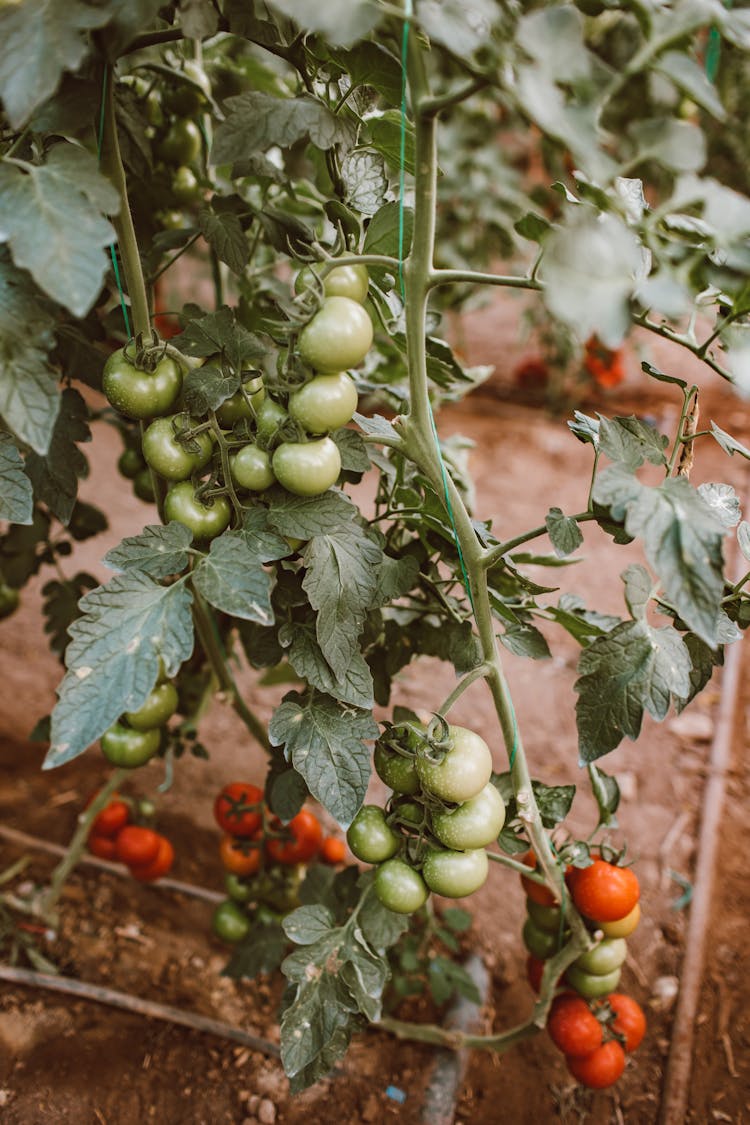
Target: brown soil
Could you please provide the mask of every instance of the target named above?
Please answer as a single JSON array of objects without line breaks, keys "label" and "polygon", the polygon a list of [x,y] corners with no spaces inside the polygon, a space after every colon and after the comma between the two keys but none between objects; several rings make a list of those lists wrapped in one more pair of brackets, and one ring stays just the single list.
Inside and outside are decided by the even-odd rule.
[{"label": "brown soil", "polygon": [[[344,1062],[343,1073],[292,1099],[278,1061],[211,1037],[86,1002],[4,985],[0,995],[0,1119],[10,1125],[241,1123],[418,1121],[433,1051],[370,1031],[356,1041]],[[460,1094],[456,1121],[481,1125],[499,1122],[656,1123],[673,1010],[671,987],[679,976],[686,916],[672,907],[682,892],[671,871],[690,879],[718,683],[714,683],[682,718],[657,725],[647,720],[638,743],[624,745],[602,764],[622,781],[621,834],[638,860],[645,919],[632,939],[622,986],[648,1010],[649,1034],[615,1090],[591,1095],[570,1082],[561,1057],[543,1034],[503,1058],[474,1053]],[[40,948],[68,975],[221,1019],[275,1042],[279,979],[237,984],[220,975],[226,952],[209,934],[210,905],[126,879],[84,869],[73,876],[62,900],[61,929],[50,941],[39,935]],[[750,990],[746,973],[748,896],[744,847],[747,782],[741,760],[750,687],[745,676],[735,760],[724,823],[712,947],[696,1034],[690,1121],[744,1121],[750,1111]],[[511,534],[541,522],[551,504],[573,513],[585,503],[590,454],[568,432],[563,420],[509,399],[510,352],[483,397],[443,412],[440,431],[466,433],[476,443],[470,459],[482,517],[492,516],[499,532]],[[3,684],[0,759],[0,822],[48,840],[67,842],[84,799],[105,775],[96,750],[52,773],[40,772],[41,750],[25,742],[29,729],[52,705],[60,668],[47,651],[39,614],[43,574],[14,618],[0,625],[0,680]],[[238,776],[263,778],[262,758],[229,710],[217,704],[201,731],[212,761],[182,760],[170,791],[155,793],[164,776],[156,764],[138,771],[127,791],[157,798],[159,826],[177,846],[175,877],[218,889],[221,883],[210,803],[219,785]],[[533,663],[508,656],[507,667],[533,775],[552,783],[587,783],[578,768],[573,718],[576,645],[554,633],[552,661]],[[476,916],[472,939],[491,971],[492,986],[483,1026],[500,1030],[524,1019],[531,1005],[519,937],[524,901],[515,876],[498,871],[470,905]],[[108,535],[79,548],[74,563],[106,578],[100,559],[108,547],[151,518],[116,477],[112,431],[101,429],[90,449],[95,469],[83,493],[111,510]],[[622,612],[621,587],[616,577],[637,555],[588,528],[579,566],[538,575],[584,592],[590,607]],[[454,681],[451,670],[428,660],[403,674],[393,701],[425,711],[447,695]],[[495,361],[517,307],[499,304],[468,319],[469,361]],[[747,491],[746,464],[703,442],[693,480],[731,480],[742,497]],[[495,719],[480,685],[460,699],[454,718],[482,732],[496,749],[496,765],[504,768]],[[671,398],[650,398],[644,406],[635,357],[618,408],[648,413],[668,423],[677,411]],[[706,417],[748,441],[748,417],[738,401],[714,392]],[[572,826],[589,832],[593,805],[585,796],[577,802]],[[23,877],[43,881],[53,862],[35,852]],[[274,699],[263,699],[248,677],[243,683],[261,716],[268,717]],[[22,853],[0,839],[0,872]],[[407,1094],[402,1106],[387,1095],[389,1085]]]}]

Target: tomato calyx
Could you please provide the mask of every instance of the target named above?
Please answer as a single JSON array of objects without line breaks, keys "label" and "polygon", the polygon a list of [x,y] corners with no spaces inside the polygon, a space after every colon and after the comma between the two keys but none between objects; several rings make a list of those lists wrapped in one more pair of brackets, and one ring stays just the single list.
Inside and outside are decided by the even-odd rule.
[{"label": "tomato calyx", "polygon": [[167,342],[161,341],[156,331],[152,330],[150,340],[146,341],[144,334],[140,333],[130,340],[122,349],[124,357],[133,366],[139,370],[151,373],[155,371],[159,364],[167,355]]}]

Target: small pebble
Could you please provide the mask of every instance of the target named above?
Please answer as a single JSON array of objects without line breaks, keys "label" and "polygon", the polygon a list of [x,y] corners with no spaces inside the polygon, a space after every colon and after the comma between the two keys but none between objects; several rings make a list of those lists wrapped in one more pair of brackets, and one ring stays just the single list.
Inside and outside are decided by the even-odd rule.
[{"label": "small pebble", "polygon": [[261,1125],[274,1125],[277,1113],[276,1107],[270,1099],[262,1099],[259,1106],[257,1113]]}]

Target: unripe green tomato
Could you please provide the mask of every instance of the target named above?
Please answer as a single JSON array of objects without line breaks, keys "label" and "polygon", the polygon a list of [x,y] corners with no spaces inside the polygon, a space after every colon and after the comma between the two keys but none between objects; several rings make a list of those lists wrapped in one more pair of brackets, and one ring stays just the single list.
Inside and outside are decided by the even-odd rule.
[{"label": "unripe green tomato", "polygon": [[375,892],[382,905],[397,913],[410,914],[422,907],[429,896],[429,889],[419,873],[400,858],[392,858],[381,864],[378,868],[374,883]]},{"label": "unripe green tomato", "polygon": [[276,478],[272,468],[269,453],[255,445],[251,443],[231,454],[229,459],[231,476],[236,486],[254,492],[261,492],[269,488],[274,482]]},{"label": "unripe green tomato", "polygon": [[158,154],[165,163],[177,165],[184,165],[191,164],[199,155],[201,151],[201,134],[197,125],[189,119],[178,118],[170,127],[167,133],[158,146]]},{"label": "unripe green tomato", "polygon": [[[369,275],[365,265],[359,263],[336,266],[322,280],[323,293],[326,297],[335,296],[343,296],[362,304],[366,301],[369,285]],[[310,267],[305,267],[300,271],[295,280],[295,291],[299,293],[316,286],[316,272]]]},{"label": "unripe green tomato", "polygon": [[178,694],[174,685],[170,682],[165,682],[154,687],[141,708],[136,711],[124,713],[129,726],[138,731],[147,731],[163,726],[177,709],[178,701]]},{"label": "unripe green tomato", "polygon": [[198,451],[192,452],[176,438],[174,426],[176,420],[181,429],[196,424],[185,414],[155,419],[145,431],[142,444],[144,458],[151,468],[166,480],[173,481],[184,481],[194,472],[203,468],[210,461],[213,451],[213,439],[210,433],[204,430],[190,437],[189,442],[198,446]]},{"label": "unripe green tomato", "polygon": [[470,895],[480,888],[487,879],[489,864],[486,852],[482,848],[468,851],[431,850],[425,859],[422,870],[422,877],[430,890],[445,897],[460,898]]},{"label": "unripe green tomato", "polygon": [[492,759],[488,746],[480,736],[469,729],[457,726],[449,726],[448,733],[452,745],[439,762],[434,762],[421,755],[417,757],[416,769],[423,788],[437,797],[450,802],[465,802],[476,796],[489,781],[492,771]]},{"label": "unripe green tomato", "polygon": [[212,919],[212,927],[217,937],[230,944],[238,943],[246,937],[250,930],[250,920],[238,904],[231,899],[226,899],[217,906]]},{"label": "unripe green tomato", "polygon": [[[265,399],[265,391],[263,385],[262,377],[255,377],[243,383],[244,394],[239,390],[218,407],[216,411],[216,418],[223,427],[231,427],[237,420],[253,418],[260,409]],[[251,404],[247,403],[246,394],[250,398]]]},{"label": "unripe green tomato", "polygon": [[133,448],[126,448],[119,457],[117,464],[118,470],[123,477],[130,480],[135,480],[139,472],[141,472],[145,466],[145,462],[140,452]]},{"label": "unripe green tomato", "polygon": [[266,397],[257,412],[256,419],[257,430],[259,435],[265,438],[270,438],[288,417],[286,410],[273,399]]},{"label": "unripe green tomato", "polygon": [[177,81],[174,87],[165,90],[164,95],[165,103],[171,112],[183,116],[188,117],[198,112],[206,103],[207,99],[211,94],[211,84],[209,78],[198,63],[192,60],[186,60],[182,68],[182,74],[191,79],[191,83]]},{"label": "unripe green tomato", "polygon": [[373,339],[373,327],[369,316],[361,305],[347,297],[334,296],[325,298],[319,310],[302,330],[299,337],[299,354],[303,361],[320,373],[329,374],[343,371],[360,363],[370,349]]},{"label": "unripe green tomato", "polygon": [[200,201],[203,195],[203,190],[197,178],[191,169],[185,165],[181,165],[176,170],[173,176],[171,185],[173,198],[181,205],[187,205]]},{"label": "unripe green tomato", "polygon": [[364,862],[374,864],[390,859],[398,851],[401,842],[399,837],[388,825],[382,808],[375,805],[365,805],[358,811],[347,832],[347,843],[354,856]]},{"label": "unripe green tomato", "polygon": [[225,872],[224,879],[225,890],[232,900],[239,903],[247,903],[254,897],[255,885],[231,872]]},{"label": "unripe green tomato", "polygon": [[167,355],[162,356],[153,371],[145,371],[132,364],[121,347],[112,353],[105,362],[102,383],[104,393],[111,405],[123,414],[131,418],[143,420],[166,414],[171,410],[179,395],[182,387],[182,372],[177,362]]},{"label": "unripe green tomato", "polygon": [[419,791],[419,780],[416,770],[416,760],[414,756],[405,756],[389,748],[379,742],[374,749],[374,766],[378,775],[394,792],[411,796]]},{"label": "unripe green tomato", "polygon": [[101,748],[104,755],[111,764],[122,768],[131,769],[144,765],[157,753],[160,743],[160,731],[156,729],[145,731],[138,731],[125,726],[120,723],[116,723],[101,736]]},{"label": "unripe green tomato", "polygon": [[341,469],[341,457],[337,446],[328,436],[318,440],[304,443],[292,442],[284,442],[275,449],[272,460],[272,468],[277,480],[287,491],[300,496],[315,496],[326,492],[338,479]]},{"label": "unripe green tomato", "polygon": [[478,794],[458,806],[455,810],[434,813],[432,819],[433,832],[446,847],[456,850],[483,848],[497,840],[505,821],[505,806],[499,790],[489,781]]},{"label": "unripe green tomato", "polygon": [[579,969],[595,975],[605,975],[619,968],[625,961],[627,954],[627,944],[624,938],[605,939],[594,948],[580,955],[573,964]]},{"label": "unripe green tomato", "polygon": [[150,125],[159,128],[164,125],[165,121],[160,92],[155,89],[148,94],[146,101],[146,118]]},{"label": "unripe green tomato", "polygon": [[177,209],[171,209],[162,211],[157,214],[157,219],[159,224],[163,230],[182,230],[188,225],[187,220],[183,212]]},{"label": "unripe green tomato", "polygon": [[561,934],[541,929],[536,925],[531,917],[527,917],[522,930],[522,939],[528,951],[540,959],[545,960],[553,956],[561,946],[563,939]]},{"label": "unripe green tomato", "polygon": [[225,496],[212,497],[212,504],[205,504],[195,495],[195,491],[190,481],[184,481],[174,485],[167,494],[164,505],[164,513],[167,521],[176,520],[189,528],[198,542],[208,541],[218,536],[228,527],[231,517],[231,505]]},{"label": "unripe green tomato", "polygon": [[337,429],[350,421],[357,407],[358,395],[354,381],[344,372],[335,374],[316,376],[289,397],[289,414],[309,432],[313,434],[321,434]]},{"label": "unripe green tomato", "polygon": [[135,495],[141,500],[148,503],[155,503],[155,494],[150,470],[144,467],[136,476],[133,481],[133,490]]},{"label": "unripe green tomato", "polygon": [[0,581],[0,620],[8,617],[15,612],[18,607],[20,600],[20,596],[18,590],[5,584],[4,582]]},{"label": "unripe green tomato", "polygon": [[606,996],[617,989],[622,970],[618,968],[607,974],[601,975],[588,973],[572,964],[565,973],[565,979],[568,984],[583,996],[590,999]]},{"label": "unripe green tomato", "polygon": [[528,897],[526,901],[526,906],[528,914],[538,928],[550,933],[557,935],[561,932],[561,911],[559,907],[544,905],[539,903]]}]

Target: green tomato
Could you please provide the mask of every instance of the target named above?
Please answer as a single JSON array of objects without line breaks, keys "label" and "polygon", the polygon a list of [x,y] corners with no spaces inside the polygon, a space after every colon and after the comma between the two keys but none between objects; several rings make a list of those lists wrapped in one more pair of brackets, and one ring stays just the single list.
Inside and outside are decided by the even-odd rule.
[{"label": "green tomato", "polygon": [[389,748],[379,742],[375,747],[374,758],[374,766],[378,775],[394,792],[409,795],[417,793],[419,789],[419,780],[416,770],[416,759],[412,756],[407,757]]},{"label": "green tomato", "polygon": [[130,727],[138,731],[148,731],[162,726],[177,711],[178,701],[178,694],[174,685],[170,682],[164,682],[154,687],[144,703],[137,711],[125,713],[125,718]]},{"label": "green tomato", "polygon": [[[265,399],[265,391],[261,377],[255,377],[243,383],[244,394],[239,390],[223,402],[216,410],[216,418],[223,427],[230,427],[237,421],[241,419],[250,419],[256,416]],[[249,396],[250,403],[246,400]]]},{"label": "green tomato", "polygon": [[315,377],[290,396],[289,403],[289,414],[296,420],[310,433],[320,434],[337,429],[350,421],[357,407],[358,395],[354,381],[345,373],[321,375]]},{"label": "green tomato", "polygon": [[173,122],[165,136],[157,147],[157,154],[166,164],[183,165],[191,164],[200,155],[202,144],[200,131],[197,125],[189,119],[180,118]]},{"label": "green tomato", "polygon": [[526,901],[526,906],[528,914],[538,928],[552,934],[558,935],[561,931],[561,911],[559,907],[544,905],[539,903],[528,897]]},{"label": "green tomato", "polygon": [[433,830],[438,839],[448,848],[459,850],[482,848],[497,840],[505,820],[505,808],[503,800],[497,788],[489,781],[478,794],[451,811],[433,813],[432,821]]},{"label": "green tomato", "polygon": [[143,469],[145,465],[144,459],[139,451],[133,448],[126,448],[120,456],[117,463],[117,467],[122,476],[127,479],[134,480]]},{"label": "green tomato", "polygon": [[180,165],[176,170],[173,176],[171,185],[173,198],[181,205],[187,205],[200,201],[203,196],[203,190],[197,178],[191,169],[185,165]]},{"label": "green tomato", "polygon": [[[342,296],[361,304],[366,300],[369,286],[369,277],[367,269],[363,264],[348,264],[334,267],[325,277],[322,281],[323,292],[326,297],[335,296]],[[297,276],[295,283],[295,291],[300,292],[315,286],[317,274],[311,267],[305,267]]]},{"label": "green tomato", "polygon": [[217,906],[212,919],[212,927],[214,932],[222,941],[232,944],[242,941],[248,934],[250,930],[250,920],[238,904],[231,899],[226,899]]},{"label": "green tomato", "polygon": [[176,209],[169,210],[158,212],[157,219],[162,229],[167,230],[182,230],[188,225],[184,214],[180,211]]},{"label": "green tomato", "polygon": [[230,470],[232,478],[237,487],[256,492],[262,492],[271,486],[276,479],[272,468],[269,453],[251,443],[230,454]]},{"label": "green tomato", "polygon": [[561,947],[564,935],[539,928],[531,917],[527,917],[522,930],[522,937],[524,944],[529,952],[540,959],[545,960],[553,956]]},{"label": "green tomato", "polygon": [[176,520],[188,527],[197,541],[208,541],[218,536],[228,527],[231,517],[231,505],[224,495],[213,497],[211,503],[204,503],[196,497],[194,489],[190,481],[184,481],[174,485],[167,494],[164,505],[164,513],[167,521]]},{"label": "green tomato", "polygon": [[355,857],[367,863],[375,864],[391,858],[398,851],[401,842],[399,837],[388,825],[382,808],[375,805],[365,805],[358,811],[347,832],[347,843]]},{"label": "green tomato", "polygon": [[126,416],[141,420],[167,414],[176,402],[182,387],[182,373],[179,365],[171,358],[165,355],[158,362],[153,372],[142,370],[130,362],[123,349],[118,349],[109,356],[104,367],[102,387],[105,395],[112,406]]},{"label": "green tomato", "polygon": [[13,614],[18,607],[20,600],[20,596],[18,590],[5,584],[1,579],[0,581],[0,620],[8,617]]},{"label": "green tomato", "polygon": [[618,968],[609,973],[600,975],[588,973],[573,964],[565,973],[565,981],[580,994],[586,998],[592,999],[609,995],[617,989],[622,970]]},{"label": "green tomato", "polygon": [[611,939],[605,939],[592,949],[580,955],[573,964],[584,972],[596,975],[605,975],[621,967],[627,957],[627,944],[624,938],[615,938]]},{"label": "green tomato", "polygon": [[188,117],[198,112],[205,106],[207,98],[211,96],[211,84],[206,74],[200,66],[194,60],[187,60],[182,67],[182,72],[187,78],[192,79],[190,83],[178,80],[174,87],[165,91],[165,103],[170,111],[176,114]]},{"label": "green tomato", "polygon": [[135,495],[144,502],[151,503],[155,503],[155,494],[150,470],[144,467],[136,476],[133,481],[133,490]]},{"label": "green tomato", "polygon": [[[203,468],[210,461],[213,451],[213,439],[210,433],[204,430],[192,436],[185,445],[175,437],[175,423],[181,430],[196,424],[187,414],[178,414],[154,420],[145,431],[142,444],[144,458],[154,471],[167,480],[172,481],[184,481],[194,472]],[[189,449],[188,445],[198,446],[194,452]]]},{"label": "green tomato", "polygon": [[147,122],[156,128],[161,128],[165,123],[165,117],[163,112],[161,95],[160,91],[155,88],[147,95],[145,110]]},{"label": "green tomato", "polygon": [[478,795],[489,781],[492,771],[492,759],[488,746],[479,735],[466,728],[451,725],[448,732],[452,745],[439,762],[434,762],[423,756],[417,756],[417,773],[424,789],[443,800],[451,802],[465,802]]},{"label": "green tomato", "polygon": [[280,425],[284,423],[288,416],[286,411],[281,405],[271,398],[265,398],[257,412],[256,419],[257,431],[260,436],[266,439],[273,437]]},{"label": "green tomato", "polygon": [[336,482],[341,471],[341,460],[338,447],[328,436],[317,441],[306,443],[284,442],[275,450],[272,460],[273,471],[278,481],[287,491],[300,496],[315,496],[323,493]]},{"label": "green tomato", "polygon": [[369,350],[373,340],[373,329],[371,320],[361,305],[347,297],[335,296],[325,298],[320,309],[303,329],[299,338],[299,354],[303,361],[319,372],[326,374],[341,372],[360,363]]},{"label": "green tomato", "polygon": [[254,883],[248,881],[231,872],[226,871],[224,877],[225,890],[232,900],[239,903],[247,903],[253,899],[255,892],[255,887]]},{"label": "green tomato", "polygon": [[422,871],[423,878],[430,890],[445,897],[460,898],[470,895],[480,888],[487,879],[489,864],[486,852],[480,848],[475,850],[462,851],[442,850],[431,850],[425,859]]},{"label": "green tomato", "polygon": [[131,769],[144,765],[158,752],[161,737],[158,729],[143,731],[134,730],[119,723],[116,723],[101,736],[101,748],[104,755],[111,764],[123,768]]},{"label": "green tomato", "polygon": [[381,864],[378,868],[374,883],[375,892],[382,905],[394,912],[404,914],[410,914],[422,907],[429,896],[429,889],[420,874],[401,859],[393,858]]}]

